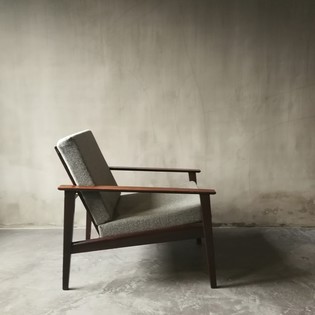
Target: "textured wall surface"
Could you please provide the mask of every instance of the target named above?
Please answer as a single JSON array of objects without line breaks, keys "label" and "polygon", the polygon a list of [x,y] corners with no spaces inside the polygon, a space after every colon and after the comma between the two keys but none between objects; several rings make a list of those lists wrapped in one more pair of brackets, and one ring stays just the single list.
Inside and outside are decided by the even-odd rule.
[{"label": "textured wall surface", "polygon": [[[39,225],[60,225],[62,221],[62,193],[55,190],[58,184],[69,182],[53,149],[57,140],[65,135],[85,129],[92,129],[109,164],[142,166],[199,167],[203,170],[199,178],[200,185],[216,188],[218,193],[213,199],[214,222],[221,223],[271,225],[315,225],[315,2],[282,0],[214,1],[183,0],[85,1],[0,0],[0,173],[0,225],[34,224]],[[187,177],[166,175],[136,174],[117,175],[118,182],[124,184],[173,184]],[[83,222],[83,212],[76,218],[79,224]]]}]

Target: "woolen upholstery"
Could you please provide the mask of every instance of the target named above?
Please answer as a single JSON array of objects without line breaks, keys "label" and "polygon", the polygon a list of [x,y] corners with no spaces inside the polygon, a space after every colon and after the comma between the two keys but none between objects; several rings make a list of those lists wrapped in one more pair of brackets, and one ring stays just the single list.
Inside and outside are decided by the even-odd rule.
[{"label": "woolen upholstery", "polygon": [[[199,195],[172,194],[156,193],[145,193],[121,194],[118,192],[82,192],[82,196],[95,222],[98,226],[100,236],[111,236],[158,229],[177,226],[201,221],[200,200]],[[77,185],[93,186],[96,185],[117,185],[115,180],[101,152],[91,131],[87,130],[66,137],[58,141],[57,147]],[[184,187],[196,188],[195,182],[188,182]]]},{"label": "woolen upholstery", "polygon": [[[117,185],[115,180],[104,158],[92,133],[89,129],[66,137],[58,141],[57,146],[60,153],[68,167],[75,181],[76,185]],[[120,196],[120,192],[85,192],[81,194],[96,224],[99,225],[105,223],[113,218],[114,210],[118,201]]]},{"label": "woolen upholstery", "polygon": [[[113,221],[108,222],[99,226],[99,231],[101,236],[113,236],[119,234],[138,232],[170,227],[201,221],[200,199],[199,195],[171,194],[135,193],[131,194],[121,195],[116,210],[116,215]],[[194,182],[190,182],[185,187],[197,188]]]}]

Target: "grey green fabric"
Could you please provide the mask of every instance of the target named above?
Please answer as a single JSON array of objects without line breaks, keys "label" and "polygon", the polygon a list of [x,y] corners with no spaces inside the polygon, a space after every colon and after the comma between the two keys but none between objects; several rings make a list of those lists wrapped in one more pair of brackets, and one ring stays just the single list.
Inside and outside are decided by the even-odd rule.
[{"label": "grey green fabric", "polygon": [[[104,158],[92,133],[89,129],[66,137],[58,141],[57,146],[58,149],[69,169],[77,185],[117,185],[115,180]],[[99,225],[104,223],[112,219],[116,205],[120,196],[120,192],[84,192],[83,195],[84,200],[90,211],[96,224]]]},{"label": "grey green fabric", "polygon": [[[197,222],[201,220],[200,202],[199,195],[138,193],[134,194],[121,194],[118,192],[85,192],[81,194],[95,222],[99,229],[100,236],[111,236],[122,234],[159,229]],[[91,131],[87,130],[69,136],[58,141],[57,147],[69,169],[77,185],[117,185],[115,180],[101,152]],[[195,182],[189,182],[184,187],[191,187],[196,188]]]},{"label": "grey green fabric", "polygon": [[[200,199],[198,195],[170,194],[136,193],[132,194],[121,195],[116,210],[116,215],[113,221],[100,225],[99,226],[99,232],[102,237],[128,233],[152,230],[176,226],[201,221]],[[195,182],[190,182],[187,186],[196,188]]]}]

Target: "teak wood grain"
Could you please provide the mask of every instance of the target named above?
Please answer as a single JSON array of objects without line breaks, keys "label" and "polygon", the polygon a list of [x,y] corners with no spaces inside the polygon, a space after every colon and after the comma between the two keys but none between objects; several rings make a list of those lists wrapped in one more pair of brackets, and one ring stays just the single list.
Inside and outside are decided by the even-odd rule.
[{"label": "teak wood grain", "polygon": [[157,187],[132,186],[85,186],[77,185],[79,186],[71,185],[60,185],[57,190],[68,191],[73,191],[77,192],[88,191],[111,191],[128,192],[151,193],[162,193],[183,194],[216,194],[216,191],[213,189],[191,188]]},{"label": "teak wood grain", "polygon": [[170,168],[150,167],[138,167],[120,166],[109,166],[110,170],[121,171],[135,171],[154,172],[172,172],[187,173],[191,172],[196,173],[200,173],[201,171],[200,169],[184,168]]},{"label": "teak wood grain", "polygon": [[204,234],[201,222],[197,222],[199,223],[188,224],[180,226],[168,228],[158,229],[154,230],[131,233],[108,237],[100,237],[100,238],[83,241],[79,241],[73,242],[72,247],[72,253],[77,253],[124,247],[143,245],[147,244],[158,243],[203,237],[203,233]]}]

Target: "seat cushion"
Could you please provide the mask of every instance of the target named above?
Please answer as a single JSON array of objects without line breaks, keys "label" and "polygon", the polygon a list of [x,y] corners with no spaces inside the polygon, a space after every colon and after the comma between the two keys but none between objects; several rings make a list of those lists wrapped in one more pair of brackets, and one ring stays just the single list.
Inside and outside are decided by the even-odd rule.
[{"label": "seat cushion", "polygon": [[[88,186],[93,185],[117,185],[115,180],[104,158],[92,133],[89,129],[66,137],[58,141],[57,147],[62,157],[67,165],[76,185],[84,185]],[[97,225],[102,224],[112,219],[116,205],[120,196],[120,192],[83,192],[82,196],[88,209]]]},{"label": "seat cushion", "polygon": [[[121,234],[145,231],[171,227],[197,222],[201,220],[200,203],[199,195],[171,194],[143,193],[135,193],[129,194],[121,195],[116,210],[117,215],[114,220],[106,223],[99,226],[100,235],[104,237]],[[196,188],[195,183],[190,182],[188,186]]]}]

